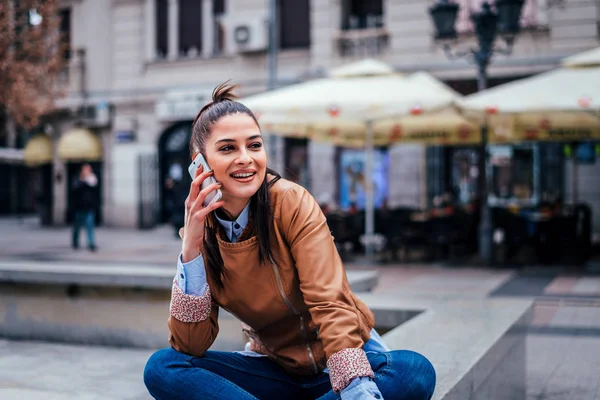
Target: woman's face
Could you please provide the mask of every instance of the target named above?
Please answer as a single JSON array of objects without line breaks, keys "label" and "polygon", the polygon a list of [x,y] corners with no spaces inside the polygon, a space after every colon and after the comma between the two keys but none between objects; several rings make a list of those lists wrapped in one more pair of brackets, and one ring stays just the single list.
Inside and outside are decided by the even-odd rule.
[{"label": "woman's face", "polygon": [[263,139],[259,128],[253,119],[246,114],[240,113],[222,117],[212,126],[211,133],[207,139],[205,145],[206,158],[209,165],[214,172],[215,179],[222,184],[223,200],[227,203],[234,201],[246,202],[257,192],[265,177],[267,159],[263,144]]}]

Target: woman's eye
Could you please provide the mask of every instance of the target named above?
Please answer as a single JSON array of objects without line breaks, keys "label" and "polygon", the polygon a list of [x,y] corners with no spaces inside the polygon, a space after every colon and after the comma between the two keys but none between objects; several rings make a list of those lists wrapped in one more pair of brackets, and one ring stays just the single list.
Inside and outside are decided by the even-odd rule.
[{"label": "woman's eye", "polygon": [[258,149],[262,147],[262,143],[258,142],[254,143],[253,142],[250,146],[250,148]]},{"label": "woman's eye", "polygon": [[228,145],[226,146],[222,146],[224,147],[220,148],[220,151],[226,152],[227,151],[231,151],[233,148],[233,146]]}]

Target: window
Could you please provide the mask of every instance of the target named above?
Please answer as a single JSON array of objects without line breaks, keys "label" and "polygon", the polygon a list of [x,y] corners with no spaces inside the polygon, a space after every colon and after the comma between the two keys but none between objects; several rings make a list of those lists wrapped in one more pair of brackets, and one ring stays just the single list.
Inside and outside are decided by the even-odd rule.
[{"label": "window", "polygon": [[[547,24],[545,12],[546,8],[546,0],[526,0],[521,13],[521,27],[525,28],[529,28]],[[487,0],[455,0],[460,6],[459,13],[457,17],[456,29],[458,33],[465,33],[474,32],[474,27],[471,18],[471,13],[480,11],[482,4]]]},{"label": "window", "polygon": [[179,55],[183,57],[196,57],[201,53],[202,49],[202,1],[196,0],[179,0],[179,27]]},{"label": "window", "polygon": [[223,22],[223,17],[226,13],[226,9],[225,0],[213,0],[212,8],[213,18],[213,28],[214,32],[213,37],[213,54],[217,55],[221,54],[224,50],[225,44],[225,26]]},{"label": "window", "polygon": [[213,14],[216,15],[221,15],[225,14],[226,10],[225,4],[225,0],[213,0]]},{"label": "window", "polygon": [[310,11],[309,0],[280,0],[279,19],[279,44],[281,49],[302,48],[308,48],[310,45]]},{"label": "window", "polygon": [[383,0],[343,0],[342,5],[342,29],[345,30],[363,29],[370,28],[379,28],[383,27]]},{"label": "window", "polygon": [[464,206],[472,203],[478,197],[479,175],[479,151],[475,149],[455,149],[452,151],[451,168],[451,187],[453,196],[456,203]]},{"label": "window", "polygon": [[309,182],[308,149],[308,139],[285,138],[284,144],[285,146],[285,178],[297,183],[305,187],[309,187],[310,182]]},{"label": "window", "polygon": [[522,204],[535,203],[538,197],[539,173],[536,163],[538,158],[537,149],[534,145],[518,145],[513,146],[490,146],[490,158],[492,182],[492,189],[490,195],[490,202],[492,205],[516,203]]},{"label": "window", "polygon": [[168,0],[156,0],[156,55],[158,59],[163,59],[167,57],[168,51]]},{"label": "window", "polygon": [[71,11],[70,7],[65,9],[61,9],[59,13],[60,17],[60,24],[59,28],[61,49],[62,47],[65,60],[71,59]]}]

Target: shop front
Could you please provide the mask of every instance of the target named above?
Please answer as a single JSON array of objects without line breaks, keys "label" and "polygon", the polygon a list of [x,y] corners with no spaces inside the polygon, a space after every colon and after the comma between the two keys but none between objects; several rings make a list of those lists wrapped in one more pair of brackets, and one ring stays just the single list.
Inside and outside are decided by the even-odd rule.
[{"label": "shop front", "polygon": [[27,192],[30,193],[31,208],[40,216],[40,221],[42,225],[53,225],[52,211],[54,202],[53,171],[53,144],[51,139],[46,133],[38,133],[29,139],[23,151],[24,164],[28,167],[27,173],[28,177],[27,181]]}]

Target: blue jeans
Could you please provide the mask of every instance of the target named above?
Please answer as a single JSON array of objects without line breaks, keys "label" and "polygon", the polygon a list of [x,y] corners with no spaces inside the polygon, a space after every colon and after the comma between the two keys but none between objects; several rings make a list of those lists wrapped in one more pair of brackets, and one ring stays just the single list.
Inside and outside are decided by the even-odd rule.
[{"label": "blue jeans", "polygon": [[[340,399],[340,395],[333,393],[328,374],[322,373],[307,377],[300,377],[289,375],[276,363],[267,357],[251,357],[232,352],[207,351],[203,357],[195,357],[167,348],[158,351],[152,355],[146,365],[144,373],[144,382],[151,395],[157,400],[172,399],[242,399],[312,399],[327,400]],[[385,400],[428,400],[432,397],[436,380],[434,368],[424,356],[411,351],[400,350],[383,353],[367,352],[367,356],[375,375],[375,381]]]},{"label": "blue jeans", "polygon": [[85,227],[87,234],[87,239],[88,247],[95,248],[95,237],[94,233],[95,223],[95,211],[77,211],[75,214],[75,219],[73,224],[72,239],[72,246],[77,248],[79,245],[79,233],[82,226],[86,226]]}]

